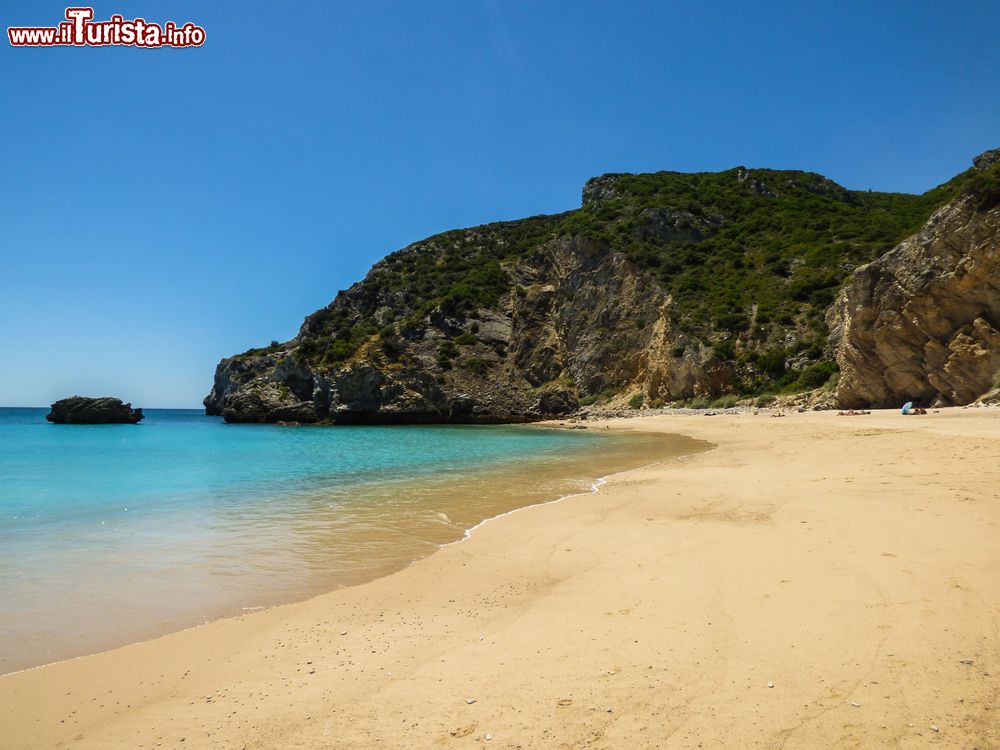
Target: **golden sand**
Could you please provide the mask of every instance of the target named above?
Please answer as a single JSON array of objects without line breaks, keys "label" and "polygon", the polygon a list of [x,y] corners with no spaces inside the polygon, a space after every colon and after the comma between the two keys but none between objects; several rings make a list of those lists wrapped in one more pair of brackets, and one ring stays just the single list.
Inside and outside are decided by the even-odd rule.
[{"label": "golden sand", "polygon": [[1000,747],[1000,410],[952,410],[913,418],[886,411],[853,418],[826,413],[656,417],[617,421],[613,428],[677,432],[714,443],[716,449],[614,476],[599,492],[517,512],[481,526],[470,537],[392,575],[302,602],[215,623],[116,650],[0,678],[0,747],[5,748],[661,748]]}]

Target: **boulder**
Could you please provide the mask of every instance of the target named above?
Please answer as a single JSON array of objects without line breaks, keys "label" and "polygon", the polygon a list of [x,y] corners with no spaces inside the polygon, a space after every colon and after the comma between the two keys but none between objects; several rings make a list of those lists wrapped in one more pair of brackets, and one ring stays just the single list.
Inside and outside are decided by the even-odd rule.
[{"label": "boulder", "polygon": [[538,413],[543,416],[560,416],[572,413],[579,408],[578,400],[574,392],[569,389],[556,387],[540,392],[537,407]]},{"label": "boulder", "polygon": [[121,399],[110,397],[102,397],[94,398],[78,396],[73,396],[58,401],[51,405],[51,412],[45,417],[48,421],[58,424],[136,424],[144,418],[142,409],[132,409],[131,403],[124,403]]}]

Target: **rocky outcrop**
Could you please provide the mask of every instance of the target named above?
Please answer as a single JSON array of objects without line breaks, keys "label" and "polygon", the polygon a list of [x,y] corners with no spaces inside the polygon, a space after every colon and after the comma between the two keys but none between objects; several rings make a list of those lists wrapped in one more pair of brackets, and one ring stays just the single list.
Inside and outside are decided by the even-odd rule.
[{"label": "rocky outcrop", "polygon": [[1000,149],[994,149],[985,152],[977,156],[973,160],[973,164],[976,169],[980,171],[985,171],[992,167],[995,163],[1000,163]]},{"label": "rocky outcrop", "polygon": [[[937,211],[920,231],[877,260],[856,270],[827,314],[832,344],[841,373],[837,389],[838,400],[844,407],[897,406],[910,399],[925,404],[959,405],[972,402],[995,386],[1000,367],[1000,207],[985,205],[978,195],[968,194]],[[988,154],[976,159],[977,168],[988,169],[995,161]]]},{"label": "rocky outcrop", "polygon": [[[716,395],[732,373],[704,348],[679,351],[671,322],[671,301],[645,273],[601,243],[580,237],[557,237],[509,266],[511,288],[494,309],[481,308],[464,315],[450,315],[438,308],[404,331],[387,354],[385,343],[373,336],[349,362],[327,368],[305,362],[300,350],[311,335],[309,319],[297,338],[267,352],[224,359],[217,368],[214,386],[205,403],[207,411],[233,422],[432,423],[522,422],[563,415],[577,410],[579,393],[642,389],[650,399]],[[350,291],[337,304],[351,305]]]},{"label": "rocky outcrop", "polygon": [[51,405],[51,412],[45,417],[48,421],[58,424],[136,424],[144,418],[141,408],[132,410],[130,403],[123,403],[121,399],[106,397],[93,398],[74,396],[56,402]]}]

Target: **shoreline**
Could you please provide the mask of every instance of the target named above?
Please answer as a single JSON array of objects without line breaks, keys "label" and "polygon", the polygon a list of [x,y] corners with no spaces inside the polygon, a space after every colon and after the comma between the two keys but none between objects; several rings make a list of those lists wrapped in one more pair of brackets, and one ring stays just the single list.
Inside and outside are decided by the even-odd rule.
[{"label": "shoreline", "polygon": [[[473,527],[477,531],[385,577],[295,603],[237,616],[109,651],[0,676],[1,747],[176,747],[255,747],[480,746],[488,733],[495,747],[624,746],[822,746],[948,743],[994,747],[999,740],[995,707],[1000,669],[997,529],[1000,509],[989,488],[1000,484],[996,462],[1000,425],[990,412],[943,410],[914,421],[886,411],[846,420],[828,412],[793,414],[777,421],[762,415],[647,417],[588,423],[627,431],[653,429],[713,441],[717,448],[612,475],[600,490],[520,508]],[[884,685],[886,698],[862,695],[862,685]]]},{"label": "shoreline", "polygon": [[177,629],[164,632],[90,653],[82,654],[22,668],[0,674],[0,680],[20,674],[97,656],[124,648],[136,646],[180,633],[192,631],[224,621],[244,617],[282,607],[306,604],[315,599],[333,594],[343,589],[366,585],[372,581],[387,577],[404,570],[443,549],[467,542],[476,530],[490,523],[523,511],[597,493],[610,477],[645,468],[664,461],[682,458],[684,456],[671,456],[632,468],[623,469],[593,480],[590,490],[570,493],[518,507],[484,518],[465,530],[460,538],[435,545],[435,549],[427,555],[410,560],[397,570],[358,582],[343,584],[333,589],[316,593],[306,598],[264,605],[243,607],[238,614],[225,615]]},{"label": "shoreline", "polygon": [[[244,607],[240,614],[227,615],[179,629],[170,631],[88,654],[83,654],[23,668],[0,674],[0,680],[20,674],[92,657],[154,641],[177,634],[196,630],[224,621],[251,616],[256,613],[283,607],[306,604],[313,600],[333,594],[342,589],[363,586],[372,581],[365,580],[358,583],[345,584],[337,588],[315,594],[305,599],[267,605]],[[581,497],[597,493],[610,477],[646,468],[667,459],[660,460],[630,469],[624,469],[594,480],[589,491],[570,493],[553,498],[514,508],[483,519],[463,532],[463,536],[455,540],[441,543],[429,555],[411,560],[403,565],[399,570],[404,570],[443,549],[467,542],[476,530],[490,523],[529,509],[555,504],[576,497]],[[393,575],[397,570],[371,580],[376,580]]]},{"label": "shoreline", "polygon": [[[408,509],[400,508],[399,523],[387,525],[399,538],[394,552],[369,545],[382,543],[363,530],[349,538],[329,537],[329,548],[356,560],[350,570],[336,570],[314,585],[297,585],[294,590],[278,591],[263,583],[258,592],[222,607],[206,599],[197,617],[177,616],[158,603],[152,605],[170,615],[162,622],[147,621],[130,627],[91,632],[84,643],[65,639],[56,641],[50,658],[31,664],[35,652],[8,650],[1,661],[15,668],[0,671],[1,677],[130,646],[250,613],[305,601],[348,587],[361,585],[404,569],[444,547],[468,539],[472,531],[490,521],[526,507],[556,502],[580,494],[589,494],[605,477],[594,477],[591,469],[600,468],[611,474],[703,448],[682,438],[654,433],[635,437],[610,436],[593,431],[576,447],[565,447],[550,456],[495,459],[452,476],[453,469],[447,466],[432,476],[411,476],[393,491],[405,495],[424,496],[429,506],[406,524]],[[355,498],[373,492],[377,503],[382,492],[378,483],[357,485]],[[424,517],[436,507],[443,521],[441,529],[427,529]],[[557,424],[539,424],[530,428],[550,431],[560,429]],[[456,505],[457,498],[475,497],[463,507]],[[304,558],[299,562],[307,570],[316,561]],[[532,477],[536,486],[529,486],[522,476]],[[150,601],[148,591],[135,601]],[[319,496],[318,502],[325,507],[328,499]],[[594,454],[600,445],[603,455]]]}]

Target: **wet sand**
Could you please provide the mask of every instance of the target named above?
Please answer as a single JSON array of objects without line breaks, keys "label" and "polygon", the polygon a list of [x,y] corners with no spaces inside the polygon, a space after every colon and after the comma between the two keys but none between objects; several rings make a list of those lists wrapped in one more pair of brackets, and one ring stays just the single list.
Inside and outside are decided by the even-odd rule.
[{"label": "wet sand", "polygon": [[302,602],[219,622],[120,649],[0,678],[0,748],[142,748],[593,747],[1000,747],[1000,413],[990,408],[904,417],[893,411],[852,418],[827,413],[657,417],[615,421],[613,428],[681,433],[716,444],[716,449],[614,476],[597,492],[519,511],[479,527],[471,536],[389,576]]},{"label": "wet sand", "polygon": [[[597,477],[640,466],[665,457],[704,449],[697,441],[670,434],[577,430],[560,435],[565,447],[496,460],[438,465],[433,473],[424,465],[391,477],[332,479],[321,477],[298,484],[261,483],[258,494],[222,501],[212,497],[161,512],[135,507],[70,532],[54,527],[33,535],[34,545],[26,561],[24,544],[0,542],[9,557],[7,569],[0,569],[0,675],[145,640],[222,618],[298,601],[391,574],[459,539],[481,520],[568,494],[591,490]],[[480,449],[491,428],[469,428],[466,439],[469,452]],[[289,433],[328,434],[335,449],[338,429],[306,427],[288,429]],[[373,431],[372,438],[388,442],[405,427]],[[498,428],[499,435],[543,432],[533,427]]]}]

